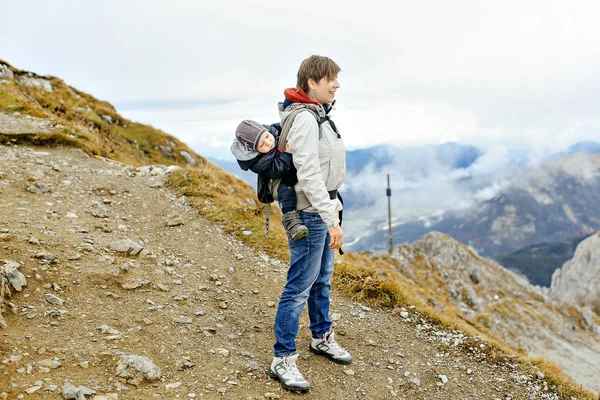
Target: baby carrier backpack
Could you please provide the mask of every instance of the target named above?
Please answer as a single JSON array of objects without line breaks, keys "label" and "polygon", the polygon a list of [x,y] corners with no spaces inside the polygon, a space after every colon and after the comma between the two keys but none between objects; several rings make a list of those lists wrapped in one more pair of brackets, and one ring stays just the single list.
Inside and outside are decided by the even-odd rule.
[{"label": "baby carrier backpack", "polygon": [[[291,113],[287,115],[281,124],[281,130],[278,141],[278,151],[284,152],[287,144],[287,137],[297,115],[305,111],[310,112],[315,118],[319,127],[319,141],[323,136],[321,124],[327,120],[327,117],[320,117],[317,112],[306,104],[302,103],[295,103],[289,107],[292,109]],[[268,183],[265,188],[257,187],[257,192],[260,201],[266,204],[265,209],[265,217],[266,229],[265,233],[267,240],[268,238],[270,222],[270,203],[277,199],[277,190],[282,179],[271,179]]]}]

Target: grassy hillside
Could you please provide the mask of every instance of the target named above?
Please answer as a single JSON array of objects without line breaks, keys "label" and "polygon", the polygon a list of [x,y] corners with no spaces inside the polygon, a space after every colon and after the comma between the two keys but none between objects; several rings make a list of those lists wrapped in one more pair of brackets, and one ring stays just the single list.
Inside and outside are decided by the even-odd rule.
[{"label": "grassy hillside", "polygon": [[[1,141],[52,145],[59,144],[79,147],[90,154],[106,157],[131,165],[164,164],[177,164],[186,168],[169,175],[169,185],[181,195],[185,195],[200,214],[257,250],[287,261],[288,251],[280,215],[274,206],[269,241],[264,238],[264,205],[259,203],[252,188],[242,181],[225,172],[194,152],[174,137],[154,128],[123,119],[110,104],[70,87],[58,78],[41,76],[16,69],[1,60],[13,72],[14,78],[0,84],[0,112],[11,114],[18,113],[52,120],[57,129],[52,132],[20,137],[0,136]],[[440,302],[445,301],[439,289],[444,281],[434,274],[421,277],[422,284],[418,285],[397,271],[397,266],[393,260],[361,254],[345,254],[338,263],[334,277],[334,286],[356,299],[380,307],[390,308],[400,312],[401,307],[409,307],[420,313],[428,321],[451,328],[459,328],[472,337],[481,336],[491,345],[486,346],[488,360],[500,363],[517,360],[525,371],[543,370],[551,384],[550,389],[560,394],[562,398],[592,398],[590,393],[583,390],[563,376],[559,369],[543,360],[527,358],[523,353],[505,346],[483,324],[464,320],[456,309],[446,301],[444,313],[439,314],[426,299],[435,299]],[[26,78],[45,79],[52,85],[52,92],[35,85],[26,86]],[[186,151],[198,161],[199,166],[189,166],[179,151]],[[418,264],[427,262],[416,258],[414,271],[427,274]],[[161,146],[169,147],[171,153],[161,150]],[[253,231],[252,235],[244,235],[242,231]]]},{"label": "grassy hillside", "polygon": [[[187,164],[179,152],[184,151],[194,154],[188,146],[176,138],[150,126],[137,123],[121,117],[112,105],[107,102],[99,100],[68,85],[60,79],[54,77],[40,76],[33,73],[19,70],[0,60],[0,64],[8,66],[14,74],[14,79],[6,79],[0,86],[0,111],[50,119],[58,128],[51,133],[41,133],[26,140],[38,144],[66,144],[80,147],[92,154],[106,157],[133,165],[140,165],[150,163]],[[45,80],[51,85],[51,92],[34,84]],[[173,147],[172,156],[165,154],[159,147]],[[195,154],[196,159],[201,162],[207,161],[202,157]]]}]

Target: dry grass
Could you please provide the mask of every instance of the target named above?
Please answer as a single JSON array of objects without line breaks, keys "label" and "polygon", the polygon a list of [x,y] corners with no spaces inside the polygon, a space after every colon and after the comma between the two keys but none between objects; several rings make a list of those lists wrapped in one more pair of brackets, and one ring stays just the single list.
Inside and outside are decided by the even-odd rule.
[{"label": "dry grass", "polygon": [[[181,194],[186,196],[194,207],[198,209],[199,213],[249,245],[266,253],[287,262],[289,258],[287,243],[281,221],[281,214],[276,206],[271,205],[270,240],[265,239],[265,230],[264,205],[258,202],[253,189],[244,182],[236,178],[210,163],[206,162],[201,168],[191,168],[173,173],[169,178],[168,184]],[[242,231],[251,231],[253,235],[243,235]]]},{"label": "dry grass", "polygon": [[[41,77],[34,74],[30,77],[47,79],[52,84],[52,92],[46,92],[43,88],[29,87],[18,83],[21,77],[28,76],[27,72],[11,67],[15,76],[15,80],[0,85],[0,111],[8,113],[18,112],[24,115],[46,118],[65,127],[60,131],[49,135],[41,134],[29,140],[36,144],[60,144],[80,147],[90,154],[107,157],[135,166],[152,163],[186,165],[185,159],[181,156],[180,151],[187,151],[202,164],[207,160],[196,154],[186,145],[176,138],[150,126],[144,125],[130,121],[120,116],[111,104],[79,91],[67,85],[60,79],[53,77]],[[172,157],[168,157],[158,148],[170,142],[174,143]],[[112,118],[112,123],[107,122],[108,117]],[[9,64],[0,60],[0,63]]]},{"label": "dry grass", "polygon": [[[259,203],[253,189],[248,185],[205,160],[175,138],[155,128],[129,121],[121,117],[109,103],[98,100],[67,85],[60,79],[49,77],[54,90],[50,93],[34,88],[23,87],[13,82],[0,86],[0,111],[21,113],[53,120],[66,127],[61,131],[23,139],[35,144],[77,146],[94,155],[99,155],[132,165],[163,164],[177,164],[186,167],[170,175],[167,184],[181,195],[185,195],[201,215],[256,250],[288,262],[289,256],[285,234],[281,224],[281,215],[277,206],[272,206],[270,240],[265,239],[264,205]],[[418,257],[410,267],[421,284],[415,283],[405,276],[396,260],[360,254],[346,254],[336,266],[333,281],[335,287],[356,299],[375,306],[389,308],[410,307],[430,323],[444,329],[458,329],[473,338],[480,336],[485,339],[487,360],[493,362],[518,362],[524,372],[544,371],[552,389],[566,399],[571,396],[592,399],[592,394],[579,388],[567,379],[558,368],[544,360],[527,358],[517,351],[507,347],[489,330],[484,315],[477,321],[466,321],[448,299],[445,281],[435,268],[429,268],[433,261]],[[184,150],[200,161],[200,167],[187,167],[179,152]],[[169,142],[176,143],[172,158],[168,158],[157,147]],[[26,72],[12,68],[18,77]],[[110,116],[114,122],[110,125],[103,116]],[[243,235],[242,231],[252,231],[250,236]],[[440,313],[439,306],[445,311]]]}]

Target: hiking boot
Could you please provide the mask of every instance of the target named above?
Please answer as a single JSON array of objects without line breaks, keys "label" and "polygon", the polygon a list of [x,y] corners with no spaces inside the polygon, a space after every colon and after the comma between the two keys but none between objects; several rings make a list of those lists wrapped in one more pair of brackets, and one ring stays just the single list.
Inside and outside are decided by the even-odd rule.
[{"label": "hiking boot", "polygon": [[331,330],[318,339],[313,339],[309,346],[310,351],[314,354],[325,356],[335,363],[346,365],[352,363],[352,357],[345,349],[335,342],[335,336],[333,330]]},{"label": "hiking boot", "polygon": [[274,357],[274,358],[269,369],[269,376],[274,379],[279,381],[284,388],[288,390],[302,392],[310,390],[310,385],[300,372],[296,364],[296,360],[298,359],[298,353],[283,357]]},{"label": "hiking boot", "polygon": [[308,235],[308,228],[303,225],[300,215],[296,210],[285,213],[283,216],[283,224],[286,232],[292,241],[298,240],[303,238]]}]

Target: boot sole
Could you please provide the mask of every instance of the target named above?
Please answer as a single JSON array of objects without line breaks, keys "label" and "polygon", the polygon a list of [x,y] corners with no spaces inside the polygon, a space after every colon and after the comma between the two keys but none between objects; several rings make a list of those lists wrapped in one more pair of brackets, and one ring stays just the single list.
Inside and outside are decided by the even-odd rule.
[{"label": "boot sole", "polygon": [[304,231],[303,231],[292,237],[292,241],[300,240],[301,239],[308,236],[308,230]]},{"label": "boot sole", "polygon": [[309,344],[309,351],[314,354],[317,355],[325,356],[326,357],[331,361],[337,364],[346,365],[348,365],[352,363],[352,359],[347,360],[337,359],[335,358],[331,355],[325,352],[315,349],[311,346]]},{"label": "boot sole", "polygon": [[283,388],[289,391],[296,392],[300,393],[309,391],[311,387],[304,388],[300,388],[288,386],[285,382],[283,382],[279,376],[273,372],[272,372],[270,368],[269,367],[268,375],[273,379],[279,382]]}]

